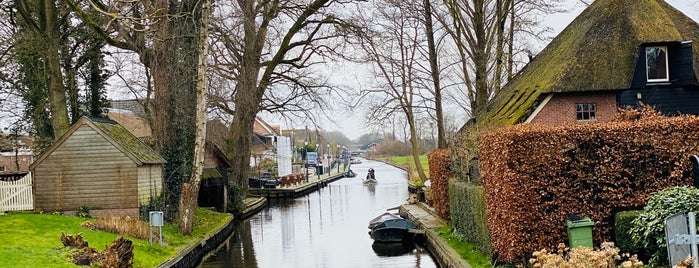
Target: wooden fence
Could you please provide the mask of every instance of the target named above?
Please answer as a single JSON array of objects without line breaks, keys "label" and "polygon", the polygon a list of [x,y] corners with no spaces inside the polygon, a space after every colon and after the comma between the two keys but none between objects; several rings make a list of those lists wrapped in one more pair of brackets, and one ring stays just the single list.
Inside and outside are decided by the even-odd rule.
[{"label": "wooden fence", "polygon": [[34,210],[32,187],[32,177],[30,172],[19,180],[0,180],[0,212],[24,210]]}]

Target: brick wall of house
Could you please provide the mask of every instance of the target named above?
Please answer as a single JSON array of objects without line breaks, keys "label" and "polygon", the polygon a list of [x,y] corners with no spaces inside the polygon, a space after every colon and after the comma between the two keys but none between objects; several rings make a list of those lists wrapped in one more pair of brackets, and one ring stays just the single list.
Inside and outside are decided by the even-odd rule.
[{"label": "brick wall of house", "polygon": [[[30,166],[33,161],[33,156],[29,153],[20,153],[16,158],[14,152],[2,152],[0,155],[0,171],[12,172],[21,171],[28,171]],[[19,164],[19,169],[18,171],[17,166],[16,159]]]},{"label": "brick wall of house", "polygon": [[[599,122],[606,122],[611,121],[614,115],[617,111],[616,93],[612,92],[585,92],[583,93],[559,93],[555,94],[539,113],[534,117],[531,123],[535,123],[549,125],[560,125],[572,123]],[[592,103],[596,104],[596,119],[587,121],[578,121],[576,117],[576,104],[580,103]]]}]

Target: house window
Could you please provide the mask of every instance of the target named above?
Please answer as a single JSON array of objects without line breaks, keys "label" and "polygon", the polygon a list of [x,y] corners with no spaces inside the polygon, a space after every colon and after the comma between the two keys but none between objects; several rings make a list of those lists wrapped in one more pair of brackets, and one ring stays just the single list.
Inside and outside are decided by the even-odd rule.
[{"label": "house window", "polygon": [[3,166],[0,166],[0,171],[4,171],[7,169]]},{"label": "house window", "polygon": [[596,120],[596,104],[592,103],[579,103],[581,104],[576,104],[576,117],[578,121]]},{"label": "house window", "polygon": [[646,47],[646,59],[647,81],[650,82],[660,82],[669,81],[668,66],[667,51],[667,47]]}]

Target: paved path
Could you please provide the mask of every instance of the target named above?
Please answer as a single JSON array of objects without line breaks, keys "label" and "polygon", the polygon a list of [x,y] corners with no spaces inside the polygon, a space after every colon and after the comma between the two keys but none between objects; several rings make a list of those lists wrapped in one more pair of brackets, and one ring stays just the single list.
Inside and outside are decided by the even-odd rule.
[{"label": "paved path", "polygon": [[405,204],[400,206],[399,211],[400,215],[416,223],[419,229],[425,230],[426,245],[441,267],[458,268],[472,268],[455,250],[451,248],[446,240],[445,240],[436,232],[432,229],[446,225],[446,221],[437,216],[434,209],[423,203],[418,203],[414,204]]}]

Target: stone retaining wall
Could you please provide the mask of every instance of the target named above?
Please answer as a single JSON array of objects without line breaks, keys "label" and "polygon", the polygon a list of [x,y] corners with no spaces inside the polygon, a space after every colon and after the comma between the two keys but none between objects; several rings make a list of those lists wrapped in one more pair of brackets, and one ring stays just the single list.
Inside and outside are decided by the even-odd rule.
[{"label": "stone retaining wall", "polygon": [[186,248],[182,249],[178,255],[172,259],[169,259],[157,267],[164,268],[170,267],[175,268],[184,268],[195,267],[200,263],[204,256],[221,245],[232,233],[235,225],[232,217],[224,226],[214,232],[210,237],[204,238],[197,245],[191,245]]}]

